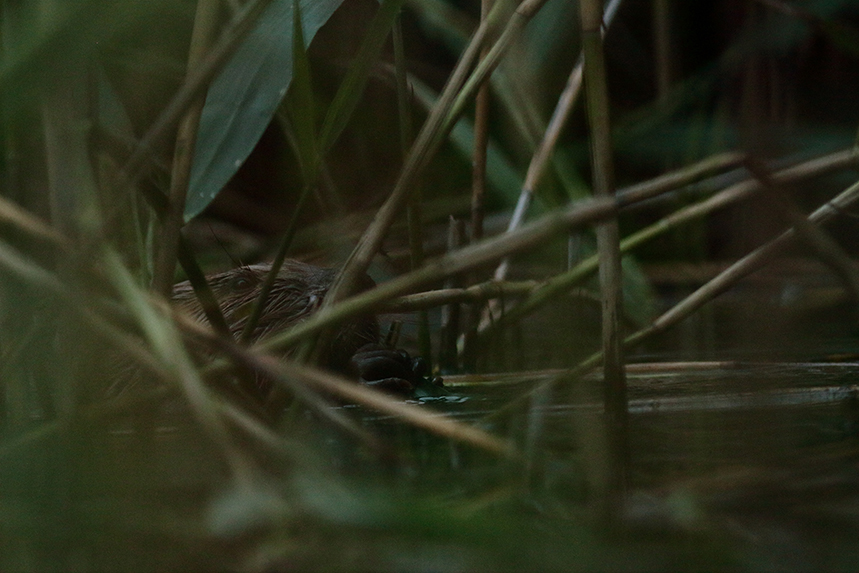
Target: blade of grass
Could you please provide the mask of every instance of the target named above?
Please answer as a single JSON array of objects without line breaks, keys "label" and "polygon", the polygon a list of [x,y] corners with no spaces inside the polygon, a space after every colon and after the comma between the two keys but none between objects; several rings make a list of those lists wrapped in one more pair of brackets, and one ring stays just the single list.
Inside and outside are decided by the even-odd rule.
[{"label": "blade of grass", "polygon": [[[624,339],[624,347],[629,349],[639,345],[649,338],[670,328],[699,309],[705,304],[753,272],[768,263],[792,243],[796,235],[793,229],[789,229],[774,239],[764,244],[733,264],[718,275],[657,318],[651,325],[636,332]],[[545,381],[491,414],[493,418],[501,415],[526,401],[530,395],[544,387],[551,387],[557,384],[572,382],[599,365],[603,354],[599,352],[592,355],[561,375]],[[811,224],[821,225],[841,214],[854,202],[859,200],[859,183],[855,183],[814,211],[807,219]]]},{"label": "blade of grass", "polygon": [[302,177],[306,186],[313,186],[317,178],[320,162],[316,125],[316,108],[309,60],[305,46],[300,5],[298,0],[293,0],[293,79],[290,90],[284,103],[296,141]]},{"label": "blade of grass", "polygon": [[347,124],[362,94],[372,68],[375,63],[399,13],[403,0],[383,0],[366,33],[360,48],[329,108],[320,131],[320,148],[323,154],[333,146]]},{"label": "blade of grass", "polygon": [[118,255],[107,249],[104,253],[104,268],[114,288],[138,322],[156,355],[178,382],[196,420],[220,447],[237,483],[246,484],[251,482],[252,467],[248,458],[234,442],[215,404],[214,398],[204,383],[186,350],[174,323],[161,313],[149,303],[145,293],[137,287],[133,278],[124,267]]},{"label": "blade of grass", "polygon": [[501,36],[490,51],[486,58],[469,78],[468,71],[478,55],[489,32],[495,30],[503,16],[504,2],[496,2],[489,14],[480,24],[448,81],[436,105],[425,122],[415,142],[396,183],[389,197],[378,211],[373,222],[365,232],[340,273],[326,298],[324,305],[331,305],[348,294],[359,277],[366,272],[373,257],[378,251],[391,225],[404,206],[413,189],[414,182],[436,152],[462,112],[465,104],[492,70],[514,37],[545,0],[525,0],[515,11]]},{"label": "blade of grass", "polygon": [[[584,62],[583,55],[580,53],[556,106],[545,133],[533,155],[514,212],[508,225],[508,231],[520,227],[530,207],[537,189],[553,154],[562,130],[566,125],[581,92]],[[622,0],[611,0],[606,8],[602,32],[603,36],[610,26]],[[494,276],[496,280],[504,280],[510,263],[506,259],[496,269]],[[482,322],[486,322],[489,317],[484,317]]]},{"label": "blade of grass", "polygon": [[[184,224],[185,206],[200,119],[205,101],[206,85],[200,91],[187,107],[178,126],[173,158],[169,196],[165,212],[161,219],[161,226],[154,263],[153,290],[167,297],[172,290],[181,228]],[[198,0],[187,64],[188,73],[197,68],[202,62],[212,42],[217,27],[220,4],[218,0]]]},{"label": "blade of grass", "polygon": [[[507,200],[512,201],[521,187],[522,179],[502,149],[490,139],[487,149],[487,181],[494,192],[499,193]],[[466,116],[462,116],[453,127],[449,136],[451,144],[463,158],[468,158],[474,146],[474,125]],[[410,81],[416,100],[424,110],[432,110],[439,96],[432,89],[416,78],[412,77]]]},{"label": "blade of grass", "polygon": [[616,208],[616,202],[610,199],[587,199],[579,202],[564,210],[550,213],[510,234],[491,238],[466,247],[454,253],[429,261],[422,267],[334,305],[322,308],[304,322],[282,333],[271,337],[260,343],[261,348],[274,351],[289,348],[324,329],[348,318],[377,309],[393,297],[408,293],[419,287],[497,260],[506,255],[527,250],[560,232],[591,223],[612,215]]},{"label": "blade of grass", "polygon": [[[517,455],[512,445],[488,433],[453,420],[442,414],[409,404],[382,392],[315,368],[279,360],[256,349],[244,348],[216,336],[198,323],[177,313],[176,319],[182,329],[188,333],[207,340],[215,347],[225,352],[233,359],[256,370],[293,391],[301,389],[302,383],[330,394],[395,416],[414,425],[440,435],[471,444],[486,450],[510,457]],[[209,367],[210,374],[217,369]],[[357,432],[365,434],[359,428]]]},{"label": "blade of grass", "polygon": [[271,268],[264,282],[240,337],[241,342],[246,343],[250,340],[262,314],[268,299],[293,240],[298,230],[299,217],[311,193],[311,187],[304,186],[294,209],[285,233],[282,239],[277,252],[271,264]]},{"label": "blade of grass", "polygon": [[297,231],[299,218],[312,189],[318,180],[322,163],[317,138],[315,118],[315,98],[313,92],[311,70],[304,39],[300,5],[298,0],[293,0],[293,84],[284,104],[295,143],[296,153],[298,157],[304,183],[287,228],[262,287],[240,336],[240,341],[245,344],[250,340],[268,301],[269,296]]},{"label": "blade of grass", "polygon": [[[621,251],[625,253],[689,220],[702,217],[716,210],[746,198],[760,188],[756,181],[748,179],[731,186],[708,198],[680,209],[659,221],[624,238],[621,242]],[[498,329],[520,320],[566,290],[588,278],[598,269],[598,258],[594,256],[583,261],[568,271],[548,281],[514,308],[508,310],[494,322],[486,324],[479,333],[481,338],[489,336]],[[721,154],[705,160],[694,165],[637,185],[620,190],[617,197],[624,203],[642,201],[656,194],[688,184],[712,170],[719,170],[738,164],[744,157],[738,154]],[[851,149],[830,154],[781,170],[774,174],[774,179],[782,184],[813,177],[834,170],[844,168],[857,163],[857,152]]]},{"label": "blade of grass", "polygon": [[218,302],[191,250],[184,238],[180,233],[178,249],[178,259],[193,288],[207,319],[215,331],[228,339],[232,339],[232,333],[222,313]]},{"label": "blade of grass", "polygon": [[[414,139],[413,110],[412,102],[413,95],[410,89],[402,28],[401,17],[397,17],[393,28],[394,66],[396,83],[402,157],[404,162]],[[410,268],[414,270],[422,265],[424,260],[423,237],[422,190],[420,182],[416,182],[416,188],[408,204],[407,213],[410,259]],[[419,355],[427,357],[432,357],[432,349],[428,314],[424,309],[418,312],[418,341]]]},{"label": "blade of grass", "polygon": [[855,302],[859,302],[859,276],[849,256],[831,236],[823,229],[810,223],[790,195],[775,183],[769,171],[761,161],[750,158],[744,163],[751,174],[759,181],[763,193],[777,208],[791,225],[801,241],[813,251],[822,262],[828,266],[842,281]]},{"label": "blade of grass", "polygon": [[27,211],[9,199],[0,196],[0,222],[13,226],[24,232],[34,238],[51,243],[64,249],[68,249],[70,245],[69,241],[58,231],[38,217]]}]

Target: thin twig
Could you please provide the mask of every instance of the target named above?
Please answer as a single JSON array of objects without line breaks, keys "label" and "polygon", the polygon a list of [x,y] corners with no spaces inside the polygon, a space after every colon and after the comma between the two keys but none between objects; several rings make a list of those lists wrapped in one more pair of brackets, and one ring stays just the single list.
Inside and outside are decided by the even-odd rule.
[{"label": "thin twig", "polygon": [[[397,417],[407,422],[437,434],[468,443],[505,456],[516,456],[512,445],[495,437],[488,433],[453,420],[440,413],[406,403],[399,399],[330,373],[314,368],[280,360],[252,349],[242,347],[218,337],[198,323],[180,314],[175,314],[178,323],[184,331],[207,340],[234,360],[284,385],[293,392],[305,384],[335,396]],[[357,428],[356,431],[372,444],[374,440]]]},{"label": "thin twig", "polygon": [[[760,183],[753,179],[747,179],[731,186],[706,199],[679,209],[661,220],[624,238],[620,245],[621,251],[625,253],[679,225],[744,199],[760,189]],[[547,281],[518,305],[508,310],[494,322],[485,324],[479,332],[481,339],[490,336],[500,328],[514,323],[571,287],[591,276],[598,269],[598,257],[592,256],[579,263],[576,267]],[[723,154],[676,172],[620,190],[617,195],[622,206],[630,206],[693,181],[708,171],[707,166],[721,169],[742,161],[744,156],[737,154]],[[774,173],[773,178],[779,185],[814,177],[833,170],[844,168],[857,163],[859,153],[854,148],[819,157]]]},{"label": "thin twig", "polygon": [[[489,100],[490,92],[488,83],[484,83],[478,90],[475,101],[474,139],[472,163],[471,225],[471,242],[479,240],[483,237],[483,223],[485,204],[487,155],[489,120]],[[481,20],[485,20],[492,7],[493,0],[481,0]],[[485,60],[488,51],[485,47],[480,54],[479,61]]]},{"label": "thin twig", "polygon": [[[791,229],[760,247],[736,262],[661,316],[648,328],[627,338],[627,344],[637,344],[644,338],[668,328],[688,316],[704,304],[729,288],[738,281],[767,263],[793,241],[796,235],[795,231]],[[811,224],[820,225],[831,219],[859,198],[859,182],[848,188],[836,197],[815,210],[808,218]]]},{"label": "thin twig", "polygon": [[[409,84],[407,64],[402,29],[401,17],[398,17],[393,30],[394,55],[395,59],[394,73],[396,82],[402,158],[404,162],[414,141],[414,112],[412,104],[413,98],[412,88]],[[408,234],[410,255],[410,269],[414,270],[422,265],[425,257],[424,250],[424,230],[422,206],[423,198],[421,181],[417,180],[407,207]],[[422,310],[418,315],[418,346],[420,355],[429,358],[432,354],[432,348],[428,314]]]},{"label": "thin twig", "polygon": [[40,218],[24,209],[8,198],[0,196],[0,222],[13,226],[37,239],[48,242],[66,251],[71,248],[71,241],[60,232]]},{"label": "thin twig", "polygon": [[450,288],[434,290],[400,297],[392,300],[385,304],[381,312],[400,313],[432,308],[453,303],[480,303],[493,298],[529,294],[542,283],[535,281],[500,282],[494,281],[488,281],[483,283],[472,285],[466,288]]},{"label": "thin twig", "polygon": [[746,167],[758,180],[761,184],[764,195],[783,213],[801,240],[814,251],[823,263],[830,267],[843,282],[855,302],[859,302],[859,276],[850,258],[832,237],[823,229],[810,223],[805,215],[791,198],[783,189],[779,189],[766,168],[761,162],[750,159],[746,161]]},{"label": "thin twig", "polygon": [[464,109],[465,104],[496,65],[511,41],[545,0],[525,0],[516,10],[487,57],[469,78],[468,71],[482,48],[488,34],[496,29],[503,14],[501,7],[504,3],[498,2],[479,26],[450,77],[437,102],[420,131],[391,194],[382,206],[350,256],[325,300],[325,306],[329,306],[348,295],[360,276],[366,272],[372,259],[378,251],[390,227],[404,206],[413,188],[414,181],[426,166]]},{"label": "thin twig", "polygon": [[306,321],[260,343],[265,349],[283,349],[291,347],[308,337],[351,317],[378,309],[388,300],[394,297],[411,292],[422,286],[499,259],[504,256],[529,249],[557,233],[611,216],[615,212],[616,204],[612,199],[587,199],[561,211],[550,213],[512,233],[485,240],[443,257],[428,261],[423,267],[382,284],[375,288],[342,301],[335,306],[323,307]]},{"label": "thin twig", "polygon": [[[651,325],[627,337],[623,345],[628,349],[636,346],[658,333],[663,332],[690,315],[702,306],[753,272],[769,262],[789,245],[795,237],[795,233],[791,228],[739,260],[656,319]],[[821,206],[807,218],[812,224],[821,225],[840,214],[851,204],[859,199],[859,183],[855,183],[831,200]],[[603,356],[598,352],[585,359],[576,366],[558,376],[543,382],[538,386],[552,386],[562,383],[571,383],[598,366]],[[538,388],[534,388],[493,413],[493,417],[498,416],[523,403]]]},{"label": "thin twig", "polygon": [[[489,137],[490,99],[490,84],[487,82],[480,86],[475,99],[475,106],[473,132],[471,204],[471,225],[470,242],[476,242],[484,237],[485,204],[487,177],[487,161]],[[470,307],[468,311],[468,319],[462,323],[464,325],[462,351],[460,358],[462,367],[469,369],[474,367],[475,353],[471,351],[476,337],[481,311],[480,307]],[[458,360],[457,351],[458,332],[449,331],[441,336],[447,347],[441,350],[440,355],[445,356],[448,364],[441,363],[441,367],[451,371]],[[485,19],[491,8],[494,0],[481,0],[481,19]],[[484,60],[489,53],[485,47],[480,54],[480,61]],[[475,276],[465,280],[470,283],[479,280]],[[446,308],[458,308],[458,306],[452,305]]]},{"label": "thin twig", "polygon": [[[584,61],[582,54],[580,53],[568,79],[567,83],[559,98],[543,137],[533,155],[527,171],[525,181],[508,227],[508,232],[520,227],[523,223],[537,188],[545,172],[561,134],[581,93]],[[603,21],[602,34],[604,35],[613,21],[622,0],[611,0],[607,6]],[[496,269],[494,276],[495,280],[503,280],[506,276],[509,264],[506,259]]]}]

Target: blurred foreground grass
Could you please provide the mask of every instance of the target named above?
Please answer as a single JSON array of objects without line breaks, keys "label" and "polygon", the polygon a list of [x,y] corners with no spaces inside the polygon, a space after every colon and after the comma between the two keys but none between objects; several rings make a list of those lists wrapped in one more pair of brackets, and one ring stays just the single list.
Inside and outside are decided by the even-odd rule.
[{"label": "blurred foreground grass", "polygon": [[[600,348],[593,221],[575,210],[594,210],[583,103],[552,112],[579,53],[578,4],[560,1],[513,3],[500,1],[481,19],[477,4],[438,1],[238,0],[0,0],[0,571],[233,570],[694,570],[855,569],[855,433],[854,374],[848,365],[832,380],[812,366],[773,383],[832,387],[833,407],[683,415],[633,419],[626,490],[606,493],[612,466],[599,384],[574,368]],[[667,192],[617,214],[625,247],[639,249],[623,261],[624,335],[638,331],[707,279],[687,279],[680,265],[654,290],[645,268],[653,263],[723,267],[795,224],[761,191],[775,186],[808,213],[856,181],[853,147],[859,116],[857,8],[849,1],[648,2],[621,1],[605,37],[617,185],[631,204],[651,187]],[[498,262],[513,253],[509,275],[497,271],[495,315],[473,291],[407,318],[400,343],[439,360],[443,373],[489,371],[500,384],[455,386],[446,398],[409,405],[293,364],[195,329],[171,314],[158,296],[180,274],[193,276],[199,259],[205,271],[287,255],[334,266],[360,258],[389,297],[485,282]],[[729,310],[703,310],[671,334],[628,349],[639,359],[728,360],[752,356],[804,362],[827,353],[830,333],[797,325],[823,315],[838,333],[841,353],[856,344],[849,281],[829,280],[831,266],[727,286]],[[288,405],[274,413],[241,391],[242,381],[261,372],[277,380]],[[468,237],[499,237],[518,201],[533,225],[467,249]],[[699,381],[689,375],[677,396],[694,396],[702,388],[737,393],[733,378]],[[831,234],[850,256],[856,224],[840,216]],[[502,384],[506,371],[548,369],[538,383]],[[488,74],[488,107],[472,105],[482,73]],[[826,256],[808,247],[789,251],[788,268],[802,255]],[[571,117],[552,141],[552,114]],[[482,36],[486,62],[499,55],[495,70],[478,66]],[[449,250],[448,266],[423,263]],[[474,173],[484,140],[486,173]]]}]

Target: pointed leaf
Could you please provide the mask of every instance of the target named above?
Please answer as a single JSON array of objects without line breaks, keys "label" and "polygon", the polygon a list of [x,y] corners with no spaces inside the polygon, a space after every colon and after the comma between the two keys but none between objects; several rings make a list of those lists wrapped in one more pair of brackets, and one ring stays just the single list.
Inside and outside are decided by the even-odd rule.
[{"label": "pointed leaf", "polygon": [[315,100],[313,93],[310,65],[305,47],[303,34],[301,12],[298,0],[293,0],[294,9],[297,16],[294,20],[293,33],[293,55],[294,83],[285,102],[285,105],[296,141],[297,151],[305,185],[311,185],[316,178],[316,173],[318,165],[318,154],[316,141]]},{"label": "pointed leaf", "polygon": [[[271,120],[293,77],[293,41],[292,0],[274,0],[262,15],[258,24],[209,88],[199,130],[186,206],[185,217],[189,219],[200,213],[214,198],[247,158]],[[305,46],[340,5],[343,0],[300,0]]]}]

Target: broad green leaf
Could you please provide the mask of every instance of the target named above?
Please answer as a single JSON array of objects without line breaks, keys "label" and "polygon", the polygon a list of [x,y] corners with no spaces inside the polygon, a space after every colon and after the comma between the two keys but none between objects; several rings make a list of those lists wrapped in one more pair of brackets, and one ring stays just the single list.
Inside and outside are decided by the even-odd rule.
[{"label": "broad green leaf", "polygon": [[[287,91],[293,77],[293,41],[292,0],[275,0],[262,15],[258,24],[210,87],[201,119],[185,212],[186,220],[196,216],[210,203],[246,159],[258,141]],[[340,5],[343,0],[300,0],[305,46],[311,42],[316,33]]]}]

